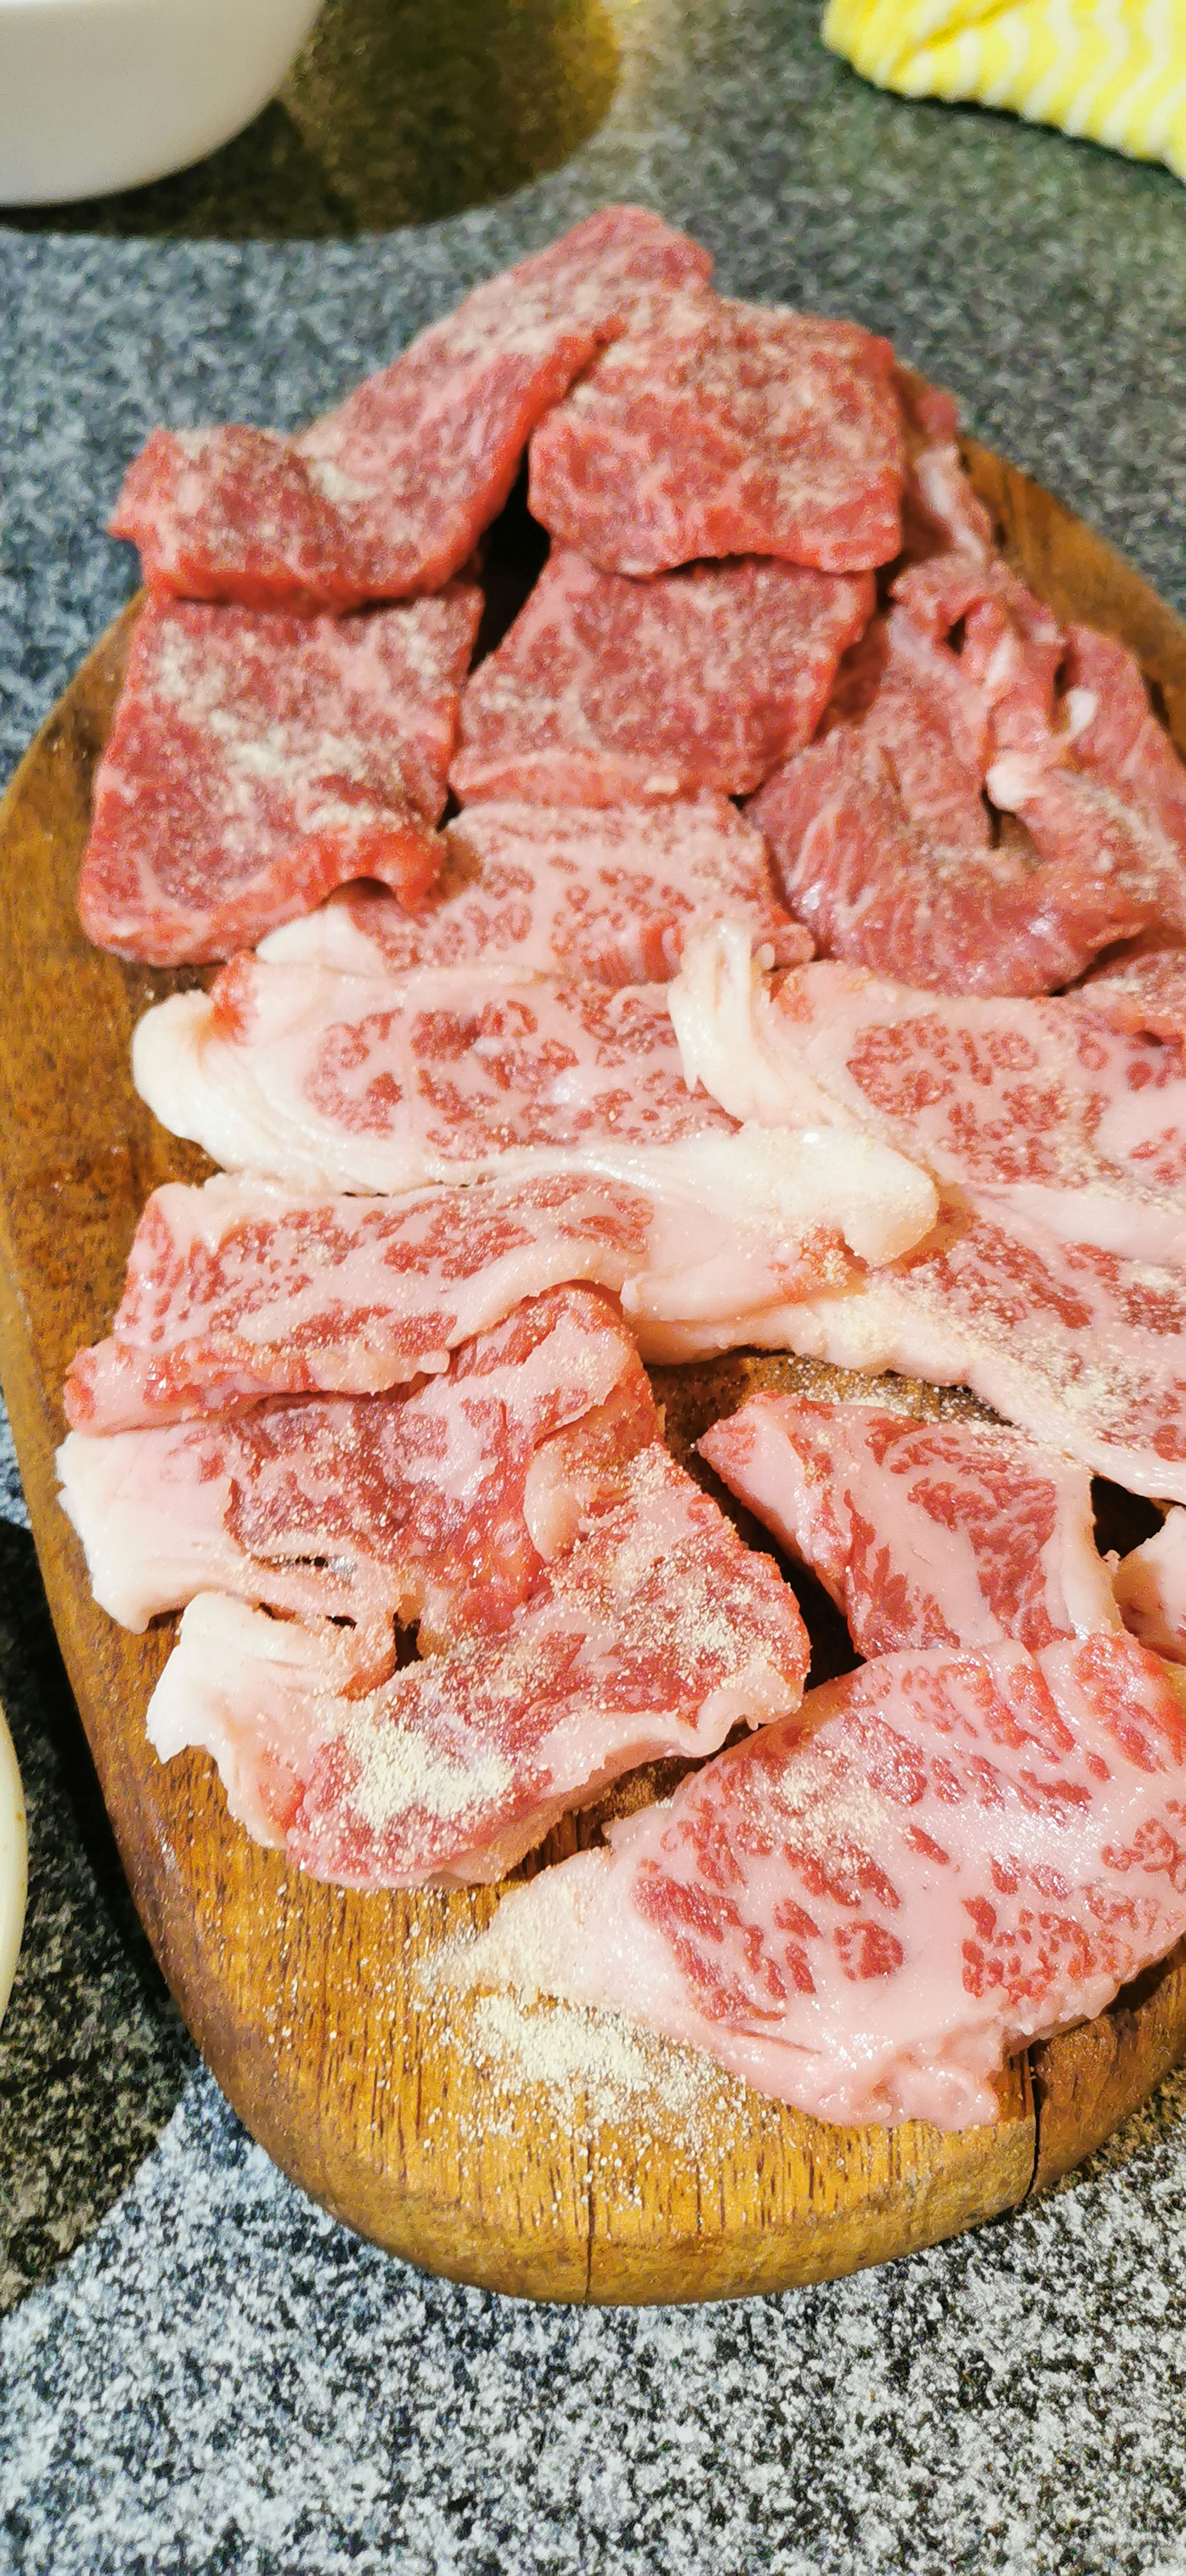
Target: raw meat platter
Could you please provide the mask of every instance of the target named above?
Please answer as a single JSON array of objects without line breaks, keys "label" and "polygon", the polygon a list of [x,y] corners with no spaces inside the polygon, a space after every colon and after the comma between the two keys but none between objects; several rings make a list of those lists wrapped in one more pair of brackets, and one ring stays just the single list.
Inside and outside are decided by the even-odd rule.
[{"label": "raw meat platter", "polygon": [[0,1360],[50,1603],[136,1902],[193,2036],[248,2127],[306,2190],[365,2235],[430,2268],[508,2291],[570,2300],[693,2300],[803,2283],[893,2256],[1023,2203],[1105,2138],[1186,2048],[1186,1388],[1176,1363],[1186,1289],[1186,628],[1068,512],[958,432],[954,405],[864,329],[719,295],[700,247],[638,209],[607,209],[468,300],[298,438],[242,427],[156,432],[131,467],[111,525],[139,546],[147,589],[92,654],[19,770],[0,820],[4,949]]}]

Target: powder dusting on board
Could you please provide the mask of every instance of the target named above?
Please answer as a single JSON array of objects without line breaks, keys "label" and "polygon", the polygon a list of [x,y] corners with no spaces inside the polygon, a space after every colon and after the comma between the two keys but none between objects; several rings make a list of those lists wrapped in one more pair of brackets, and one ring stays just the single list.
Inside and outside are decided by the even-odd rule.
[{"label": "powder dusting on board", "polygon": [[[470,1942],[449,1941],[419,1968],[417,1981],[431,2012],[445,2023],[448,1998],[456,2011],[448,2015],[449,2033],[483,2078],[482,2124],[485,2134],[514,2139],[537,2110],[523,2101],[526,2087],[541,2088],[556,2129],[567,2136],[587,2125],[594,2166],[613,2171],[616,2188],[641,2205],[637,2176],[638,2154],[653,2146],[670,2155],[675,2136],[688,2154],[721,2153],[753,2119],[754,2098],[745,2085],[723,2073],[702,2051],[666,2040],[616,2013],[536,1996],[529,2005],[510,1991],[480,1992],[456,2009],[466,1982],[464,1956]],[[625,2154],[601,2133],[620,2127],[629,2131]]]}]

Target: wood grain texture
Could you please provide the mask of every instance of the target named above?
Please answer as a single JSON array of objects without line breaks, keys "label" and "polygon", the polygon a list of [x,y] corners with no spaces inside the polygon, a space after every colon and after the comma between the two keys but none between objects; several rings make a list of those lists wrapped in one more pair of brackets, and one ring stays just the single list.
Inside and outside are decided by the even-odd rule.
[{"label": "wood grain texture", "polygon": [[[229,1824],[213,1765],[193,1754],[161,1767],[145,1743],[143,1711],[172,1639],[171,1621],[137,1640],[92,1604],[80,1547],[54,1500],[61,1377],[73,1350],[106,1330],[142,1201],[165,1178],[201,1178],[205,1158],[162,1133],[133,1092],[127,1070],[130,1032],[143,1007],[188,978],[127,967],[84,942],[73,908],[93,768],[119,685],[134,606],[98,645],[27,756],[0,811],[0,937],[6,968],[0,1011],[0,1363],[49,1600],[135,1900],[190,2031],[246,2125],[297,2183],[363,2234],[433,2270],[507,2291],[562,2300],[639,2301],[715,2298],[812,2282],[920,2247],[1019,2203],[1094,2146],[1186,2048],[1186,1946],[1099,2019],[1005,2070],[997,2125],[946,2139],[924,2125],[844,2131],[802,2117],[687,2065],[683,2096],[662,2080],[624,2104],[577,2065],[564,2090],[535,2076],[530,2045],[493,2055],[480,1999],[453,1997],[425,1974],[441,1944],[489,1918],[491,1892],[362,1895],[309,1882]],[[1048,496],[985,451],[969,448],[970,464],[1012,559],[1056,609],[1088,617],[1131,642],[1157,686],[1180,747],[1186,750],[1186,629],[1122,562]],[[731,1359],[707,1389],[694,1372],[664,1372],[673,1447],[687,1441],[698,1404],[723,1409],[747,1368],[802,1365]],[[570,1849],[597,1831],[597,1813],[560,1826],[544,1856]]]}]

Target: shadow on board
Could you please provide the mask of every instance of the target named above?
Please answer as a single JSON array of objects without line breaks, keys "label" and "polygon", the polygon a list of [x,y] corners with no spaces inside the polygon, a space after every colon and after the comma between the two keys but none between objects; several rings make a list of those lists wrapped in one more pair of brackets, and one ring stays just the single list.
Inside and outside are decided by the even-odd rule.
[{"label": "shadow on board", "polygon": [[241,135],[187,171],[134,190],[73,205],[6,210],[4,221],[34,229],[139,237],[248,238],[328,238],[436,220],[500,198],[569,158],[600,124],[611,102],[619,69],[618,41],[600,0],[433,0],[330,0],[278,96]]}]

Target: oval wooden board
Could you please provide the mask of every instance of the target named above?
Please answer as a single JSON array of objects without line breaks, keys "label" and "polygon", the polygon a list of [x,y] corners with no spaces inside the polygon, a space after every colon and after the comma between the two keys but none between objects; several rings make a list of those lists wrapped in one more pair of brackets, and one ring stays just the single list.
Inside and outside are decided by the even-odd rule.
[{"label": "oval wooden board", "polygon": [[[565,2085],[553,2076],[565,2029],[545,2013],[495,2042],[482,2005],[427,1986],[422,1970],[442,1941],[489,1916],[491,1892],[362,1895],[313,1884],[229,1824],[212,1764],[193,1754],[161,1767],[144,1739],[143,1710],[171,1643],[172,1622],[137,1640],[94,1608],[78,1543],[54,1501],[61,1376],[72,1352],[107,1329],[137,1215],[149,1191],[168,1178],[199,1178],[209,1166],[158,1128],[133,1092],[127,1071],[130,1031],[143,1008],[184,979],[126,967],[83,941],[73,902],[94,763],[118,688],[133,608],[97,646],[22,764],[0,814],[3,995],[0,1005],[0,1363],[49,1600],[133,1893],[162,1967],[196,2042],[246,2125],[299,2185],[366,2236],[432,2270],[504,2291],[563,2300],[664,2301],[720,2297],[807,2283],[907,2252],[1020,2203],[1087,2154],[1186,2051],[1186,1944],[1095,2022],[1032,2050],[1002,2077],[999,2124],[951,2138],[916,2123],[891,2131],[829,2128],[714,2078],[705,2061],[654,2049],[655,2083],[616,2093],[578,2026]],[[1136,648],[1186,751],[1186,629],[1117,557],[1036,486],[982,450],[968,457],[1014,561],[1052,606],[1115,631]],[[595,1829],[569,1820],[545,1848],[555,1855]],[[541,2039],[553,2073],[538,2075]]]}]

